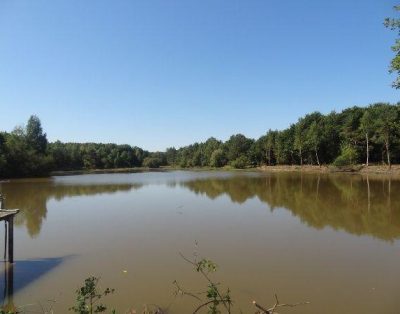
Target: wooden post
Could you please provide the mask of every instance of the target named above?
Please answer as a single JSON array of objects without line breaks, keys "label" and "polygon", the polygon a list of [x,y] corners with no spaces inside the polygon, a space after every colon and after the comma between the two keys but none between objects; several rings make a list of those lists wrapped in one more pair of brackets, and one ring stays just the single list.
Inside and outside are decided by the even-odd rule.
[{"label": "wooden post", "polygon": [[8,218],[8,259],[9,263],[14,263],[14,259],[13,236],[13,223],[14,217],[13,215]]},{"label": "wooden post", "polygon": [[14,275],[13,266],[12,264],[7,264],[6,262],[5,267],[5,280],[6,296],[8,300],[7,304],[8,303],[12,303],[12,299],[14,290],[13,279]]}]

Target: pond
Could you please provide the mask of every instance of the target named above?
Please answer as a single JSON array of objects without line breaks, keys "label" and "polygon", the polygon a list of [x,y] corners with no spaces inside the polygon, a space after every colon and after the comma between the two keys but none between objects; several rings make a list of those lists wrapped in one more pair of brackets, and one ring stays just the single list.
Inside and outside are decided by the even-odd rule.
[{"label": "pond", "polygon": [[[192,258],[194,253],[218,263],[218,271],[212,275],[222,288],[229,287],[234,301],[234,313],[255,313],[251,301],[256,300],[264,306],[273,305],[275,292],[281,302],[292,303],[310,301],[312,304],[280,310],[281,313],[400,313],[400,181],[393,178],[355,175],[243,172],[172,171],[122,174],[103,174],[53,177],[48,179],[23,179],[0,183],[0,192],[6,195],[7,208],[18,208],[22,211],[15,217],[15,264],[12,270],[14,290],[13,296],[3,296],[3,304],[10,303],[34,310],[53,307],[56,313],[66,313],[74,303],[74,292],[90,274],[101,277],[100,286],[116,288],[116,293],[103,300],[123,313],[133,308],[140,312],[144,304],[156,304],[172,313],[191,313],[199,302],[189,297],[174,296],[174,279],[186,290],[194,292],[205,290],[206,282],[179,254]],[[5,284],[6,272],[2,270],[0,280],[0,290],[6,294]]]}]

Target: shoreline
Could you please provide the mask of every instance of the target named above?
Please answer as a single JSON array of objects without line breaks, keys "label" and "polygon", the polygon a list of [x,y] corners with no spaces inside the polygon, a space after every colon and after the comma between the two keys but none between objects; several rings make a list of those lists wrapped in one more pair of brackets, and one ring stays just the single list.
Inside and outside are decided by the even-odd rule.
[{"label": "shoreline", "polygon": [[126,168],[94,169],[69,170],[53,171],[48,176],[66,176],[71,175],[94,174],[101,174],[124,173],[129,173],[152,172],[156,172],[179,171],[199,171],[197,172],[206,171],[230,171],[234,172],[247,171],[254,171],[252,172],[261,171],[257,167],[251,168],[241,169],[237,169],[229,167],[214,168],[212,167],[195,167],[185,168],[169,166],[163,166],[158,168],[140,167],[130,168]]},{"label": "shoreline", "polygon": [[263,166],[241,169],[237,169],[230,167],[213,168],[211,167],[193,167],[185,168],[169,166],[159,167],[161,168],[137,167],[133,168],[99,169],[89,169],[75,170],[55,171],[51,172],[50,176],[78,175],[83,174],[96,174],[119,173],[153,172],[179,171],[177,170],[186,171],[225,171],[240,172],[244,171],[263,172],[294,172],[317,173],[331,173],[364,174],[400,175],[400,164],[395,164],[390,168],[390,171],[386,165],[369,165],[368,167],[364,165],[355,165],[351,167],[339,168],[328,165],[323,165],[319,166],[313,165],[285,165]]},{"label": "shoreline", "polygon": [[166,170],[162,168],[134,167],[136,168],[134,168],[121,168],[99,169],[92,169],[70,170],[64,170],[54,171],[50,172],[49,176],[66,176],[73,175],[94,174],[101,174],[122,173],[129,173],[150,172],[162,172]]},{"label": "shoreline", "polygon": [[[49,176],[33,178],[46,178],[56,176],[66,176],[90,174],[103,174],[126,173],[156,172],[179,171],[215,171],[238,172],[243,172],[284,173],[293,172],[315,174],[332,174],[367,175],[400,177],[400,164],[395,164],[390,168],[390,171],[386,165],[370,165],[367,167],[364,165],[357,165],[345,168],[337,168],[332,166],[322,165],[321,167],[314,165],[285,165],[263,166],[241,169],[237,169],[230,167],[215,168],[209,167],[200,167],[186,168],[167,166],[156,168],[141,167],[129,168],[103,169],[86,169],[76,170],[54,171],[49,174]],[[28,179],[28,177],[24,178],[1,178],[0,182],[3,182],[16,179]]]}]

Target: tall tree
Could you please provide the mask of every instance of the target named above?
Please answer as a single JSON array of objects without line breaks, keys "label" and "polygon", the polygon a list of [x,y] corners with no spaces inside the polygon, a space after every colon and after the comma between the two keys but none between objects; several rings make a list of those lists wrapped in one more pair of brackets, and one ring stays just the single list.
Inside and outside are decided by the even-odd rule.
[{"label": "tall tree", "polygon": [[323,122],[323,141],[320,147],[320,152],[321,160],[326,163],[330,163],[334,161],[336,157],[340,154],[340,146],[341,144],[339,122],[338,124],[339,115],[335,112],[331,112],[322,118]]},{"label": "tall tree", "polygon": [[251,146],[254,141],[254,140],[248,138],[241,134],[235,134],[237,135],[232,135],[229,139],[225,144],[225,145],[227,152],[227,157],[229,161],[230,162],[235,161],[233,160],[237,159],[242,156],[246,156],[247,158],[247,155]]},{"label": "tall tree", "polygon": [[225,165],[226,163],[226,158],[224,152],[221,148],[219,148],[212,152],[210,159],[210,166],[213,167],[221,167]]},{"label": "tall tree", "polygon": [[43,131],[40,120],[37,116],[33,115],[29,118],[26,128],[26,136],[27,144],[33,149],[37,152],[43,154],[46,152],[48,142],[47,141],[47,137],[45,133],[43,133]]},{"label": "tall tree", "polygon": [[272,165],[273,153],[274,148],[275,144],[277,131],[273,131],[270,129],[267,133],[265,142],[266,150],[266,156],[268,163],[269,167],[270,166]]},{"label": "tall tree", "polygon": [[315,155],[318,166],[321,166],[318,152],[322,141],[322,131],[320,127],[317,123],[316,121],[313,121],[308,129],[307,134],[307,138],[306,142],[308,146],[314,150]]},{"label": "tall tree", "polygon": [[275,144],[276,152],[276,159],[277,163],[282,164],[292,164],[295,160],[294,155],[293,157],[294,151],[295,125],[291,125],[289,128],[284,130],[277,133]]},{"label": "tall tree", "polygon": [[298,151],[300,160],[300,164],[302,167],[303,163],[303,154],[305,138],[305,134],[306,130],[304,120],[302,117],[297,123],[295,127],[294,150],[295,149]]},{"label": "tall tree", "polygon": [[348,143],[355,148],[357,147],[359,140],[359,134],[360,120],[363,114],[364,109],[359,107],[353,106],[355,107],[348,108],[342,111],[341,115],[340,113],[341,119],[340,124],[341,132],[340,132],[344,142]]},{"label": "tall tree", "polygon": [[366,165],[368,168],[369,164],[369,159],[370,151],[369,144],[371,135],[372,136],[374,129],[374,120],[371,114],[372,109],[371,111],[367,109],[364,113],[360,121],[360,130],[365,137],[366,143]]},{"label": "tall tree", "polygon": [[222,146],[222,142],[213,137],[209,138],[208,138],[204,144],[201,145],[204,146],[203,155],[203,160],[204,158],[203,165],[210,165],[210,161],[212,153],[216,150]]},{"label": "tall tree", "polygon": [[391,158],[390,154],[391,146],[393,138],[397,135],[399,129],[399,125],[398,108],[394,106],[387,104],[374,105],[374,109],[377,117],[376,122],[376,128],[377,140],[383,143],[386,152],[387,164],[391,170]]},{"label": "tall tree", "polygon": [[6,152],[6,133],[0,132],[0,179],[5,172],[7,167]]}]

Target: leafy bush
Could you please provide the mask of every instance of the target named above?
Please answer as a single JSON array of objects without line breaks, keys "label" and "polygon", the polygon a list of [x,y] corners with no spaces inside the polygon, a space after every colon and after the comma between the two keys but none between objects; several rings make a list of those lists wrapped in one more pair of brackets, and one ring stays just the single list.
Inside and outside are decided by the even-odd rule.
[{"label": "leafy bush", "polygon": [[232,167],[236,168],[237,169],[243,169],[247,167],[250,163],[247,157],[245,156],[240,156],[240,157],[236,159],[230,163]]},{"label": "leafy bush", "polygon": [[162,165],[162,161],[158,158],[154,157],[146,157],[143,162],[143,166],[145,167],[152,168],[158,168]]},{"label": "leafy bush", "polygon": [[333,163],[334,166],[341,167],[346,166],[353,165],[356,163],[358,156],[357,150],[353,147],[352,146],[347,144],[348,145],[343,145],[341,148],[341,154],[337,157]]},{"label": "leafy bush", "polygon": [[[103,304],[96,303],[105,296],[114,292],[114,289],[107,288],[102,292],[98,291],[98,286],[99,278],[95,277],[90,277],[85,279],[84,286],[76,290],[76,304],[68,310],[81,314],[88,314],[105,312],[108,308]],[[113,310],[112,313],[116,313]]]},{"label": "leafy bush", "polygon": [[221,149],[217,149],[213,151],[210,158],[210,166],[213,167],[221,167],[225,165],[226,163],[226,157],[224,151]]}]

